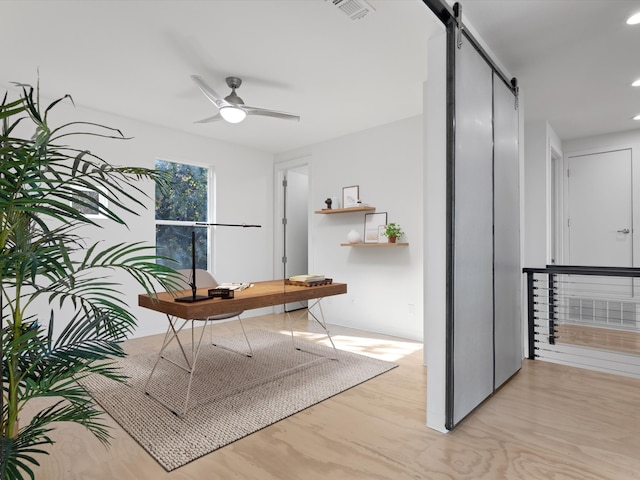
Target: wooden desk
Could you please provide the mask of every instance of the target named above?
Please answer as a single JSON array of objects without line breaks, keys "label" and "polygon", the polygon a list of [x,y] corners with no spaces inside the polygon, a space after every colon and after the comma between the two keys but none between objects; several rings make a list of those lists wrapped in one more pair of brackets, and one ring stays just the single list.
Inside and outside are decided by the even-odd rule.
[{"label": "wooden desk", "polygon": [[[234,299],[227,299],[215,298],[191,303],[175,302],[173,296],[169,293],[165,292],[157,294],[157,298],[151,298],[145,294],[139,295],[138,304],[143,307],[187,320],[202,318],[213,315],[242,311],[265,307],[320,298],[347,293],[347,284],[341,283],[334,283],[327,285],[305,287],[285,284],[283,280],[273,280],[269,281],[255,282],[253,286],[242,291],[234,291]],[[183,291],[175,296],[191,295],[191,291]],[[197,294],[207,295],[207,289],[200,289]]]},{"label": "wooden desk", "polygon": [[[191,303],[177,302],[173,298],[192,294],[191,291],[174,292],[173,294],[166,292],[160,293],[153,297],[143,294],[139,295],[138,302],[140,306],[166,314],[169,326],[155,364],[145,385],[145,392],[178,416],[186,414],[189,407],[189,399],[197,358],[201,346],[205,327],[201,331],[199,338],[195,339],[193,325],[196,320],[202,320],[208,317],[259,308],[309,300],[316,300],[305,310],[324,330],[335,351],[335,346],[326,325],[320,302],[324,297],[347,293],[347,285],[342,283],[307,287],[286,284],[284,280],[273,280],[253,283],[253,286],[241,291],[234,291],[234,299],[212,298]],[[162,360],[167,360],[189,374],[189,382],[183,407],[180,409],[151,394],[148,388],[158,364]],[[164,351],[175,340],[182,354],[182,362],[178,363],[163,356]],[[191,324],[191,349],[185,348],[178,335],[187,324]],[[287,311],[294,349],[303,350],[295,344],[293,328],[295,322]],[[233,351],[250,357],[253,355],[246,332],[241,327],[250,350],[249,354]],[[197,290],[199,295],[207,295],[208,288]],[[298,368],[317,360],[312,360],[294,368]],[[319,310],[318,316],[312,310],[317,306]],[[215,397],[227,392],[218,392]]]}]

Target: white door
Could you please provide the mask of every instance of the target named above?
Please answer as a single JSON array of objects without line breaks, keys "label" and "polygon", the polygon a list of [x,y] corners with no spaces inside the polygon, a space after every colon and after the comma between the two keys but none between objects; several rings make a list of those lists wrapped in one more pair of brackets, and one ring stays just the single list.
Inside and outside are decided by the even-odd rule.
[{"label": "white door", "polygon": [[[285,171],[285,180],[283,184],[284,211],[283,224],[283,277],[287,278],[294,275],[308,274],[308,186],[309,182],[307,165]],[[307,307],[307,301],[284,305],[285,311],[291,311]]]},{"label": "white door", "polygon": [[582,155],[568,155],[568,252],[566,264],[586,266],[606,266],[633,267],[633,248],[631,150],[623,149]]},{"label": "white door", "polygon": [[285,279],[293,275],[308,274],[308,180],[307,165],[286,171],[285,201],[284,256],[286,260],[283,264],[284,268],[283,275]]},{"label": "white door", "polygon": [[[596,266],[633,267],[632,185],[631,149],[616,150],[568,156],[567,201],[567,264],[577,266]],[[568,279],[567,283],[561,285],[561,294],[567,303],[563,308],[571,322],[602,327],[635,326],[635,306],[630,299],[634,296],[632,279],[622,277],[592,277],[576,276]],[[556,342],[563,343],[561,336]],[[623,300],[629,298],[629,303]]]}]

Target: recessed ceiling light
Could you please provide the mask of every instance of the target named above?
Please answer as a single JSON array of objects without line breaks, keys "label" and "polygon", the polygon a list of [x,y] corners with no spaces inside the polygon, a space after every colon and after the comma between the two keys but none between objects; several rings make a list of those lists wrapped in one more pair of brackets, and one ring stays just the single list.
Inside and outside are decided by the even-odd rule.
[{"label": "recessed ceiling light", "polygon": [[640,79],[638,79],[634,81],[631,85],[631,86],[636,87],[640,87]]},{"label": "recessed ceiling light", "polygon": [[635,120],[640,120],[640,114],[639,114],[634,117],[632,118]]},{"label": "recessed ceiling light", "polygon": [[638,13],[637,13],[628,18],[626,22],[629,25],[633,25],[640,24],[640,12]]}]

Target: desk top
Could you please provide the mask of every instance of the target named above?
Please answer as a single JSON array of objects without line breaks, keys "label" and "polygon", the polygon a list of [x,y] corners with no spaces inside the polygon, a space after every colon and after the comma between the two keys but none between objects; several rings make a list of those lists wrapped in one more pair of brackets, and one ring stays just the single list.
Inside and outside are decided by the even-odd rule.
[{"label": "desk top", "polygon": [[[208,316],[247,310],[336,295],[347,293],[347,284],[341,283],[334,283],[326,285],[308,286],[286,285],[283,279],[267,281],[255,282],[252,287],[239,291],[234,291],[234,299],[213,298],[192,303],[175,302],[173,296],[167,292],[158,293],[154,298],[141,293],[138,298],[138,304],[143,307],[177,317],[185,319],[204,318]],[[191,290],[190,291],[176,292],[176,296],[191,295]],[[198,289],[198,294],[207,295],[208,288]]]}]

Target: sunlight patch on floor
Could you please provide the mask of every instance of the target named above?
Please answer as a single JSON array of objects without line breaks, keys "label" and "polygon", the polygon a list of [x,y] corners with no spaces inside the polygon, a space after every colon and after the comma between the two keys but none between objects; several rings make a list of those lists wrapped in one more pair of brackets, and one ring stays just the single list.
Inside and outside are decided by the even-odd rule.
[{"label": "sunlight patch on floor", "polygon": [[[423,347],[422,343],[408,340],[395,340],[355,336],[343,335],[332,335],[336,348],[354,353],[360,354],[387,361],[395,361],[401,358],[414,353],[422,349]],[[322,333],[304,332],[295,332],[295,336],[309,341],[313,341],[327,346],[331,346],[326,334]],[[283,330],[279,333],[290,335],[290,331]]]}]

